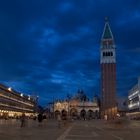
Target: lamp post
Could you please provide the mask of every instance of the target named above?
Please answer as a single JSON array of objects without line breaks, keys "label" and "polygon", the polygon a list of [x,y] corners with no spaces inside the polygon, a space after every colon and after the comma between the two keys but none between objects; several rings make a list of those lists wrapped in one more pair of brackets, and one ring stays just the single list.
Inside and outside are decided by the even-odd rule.
[{"label": "lamp post", "polygon": [[[25,102],[24,101],[23,97],[23,93],[20,94],[20,95],[22,99],[22,102]],[[23,103],[22,104],[22,115],[24,112],[24,107]]]},{"label": "lamp post", "polygon": [[68,119],[70,119],[70,113],[69,102],[69,98],[68,100]]},{"label": "lamp post", "polygon": [[38,111],[38,100],[39,96],[36,96],[35,99],[35,103],[34,112],[37,113]]},{"label": "lamp post", "polygon": [[67,97],[68,109],[68,119],[70,119],[70,95],[68,93]]}]

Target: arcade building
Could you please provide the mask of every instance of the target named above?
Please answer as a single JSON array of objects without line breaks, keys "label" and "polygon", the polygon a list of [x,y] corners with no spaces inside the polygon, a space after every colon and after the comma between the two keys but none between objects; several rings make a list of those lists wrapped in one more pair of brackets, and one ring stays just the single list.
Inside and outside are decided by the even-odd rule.
[{"label": "arcade building", "polygon": [[129,90],[128,95],[128,108],[129,112],[127,113],[127,117],[128,116],[132,119],[140,119],[140,78],[139,76],[137,84],[135,85]]},{"label": "arcade building", "polygon": [[24,95],[21,93],[19,93],[10,88],[7,87],[1,84],[0,85],[0,118],[15,118],[19,116],[21,116],[22,113],[25,113],[26,116],[30,116],[34,114],[35,113],[36,103],[35,99],[30,96]]}]

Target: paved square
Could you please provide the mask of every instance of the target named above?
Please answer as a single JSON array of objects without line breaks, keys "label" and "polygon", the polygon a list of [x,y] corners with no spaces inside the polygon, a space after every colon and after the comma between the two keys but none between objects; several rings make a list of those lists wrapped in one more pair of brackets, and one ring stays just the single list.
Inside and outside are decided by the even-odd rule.
[{"label": "paved square", "polygon": [[76,121],[68,123],[66,126],[61,126],[63,127],[59,128],[56,120],[50,120],[44,121],[40,126],[37,121],[32,120],[28,120],[25,127],[21,128],[20,125],[20,121],[14,120],[0,120],[0,140],[134,140],[139,140],[140,136],[140,121],[131,121],[126,124],[122,125],[118,125],[100,120],[82,121]]}]

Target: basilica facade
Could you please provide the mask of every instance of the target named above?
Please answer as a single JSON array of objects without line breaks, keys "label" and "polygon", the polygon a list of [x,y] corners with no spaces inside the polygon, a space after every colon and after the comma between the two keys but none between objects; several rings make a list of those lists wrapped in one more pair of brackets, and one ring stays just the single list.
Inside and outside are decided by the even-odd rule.
[{"label": "basilica facade", "polygon": [[55,117],[57,117],[58,114],[63,114],[64,112],[70,117],[74,119],[81,119],[84,115],[84,118],[88,119],[92,119],[99,118],[99,106],[97,96],[94,97],[93,100],[89,100],[85,94],[84,94],[83,90],[78,90],[78,91],[75,96],[74,96],[69,99],[61,101],[57,101],[54,103],[54,107],[53,109]]}]

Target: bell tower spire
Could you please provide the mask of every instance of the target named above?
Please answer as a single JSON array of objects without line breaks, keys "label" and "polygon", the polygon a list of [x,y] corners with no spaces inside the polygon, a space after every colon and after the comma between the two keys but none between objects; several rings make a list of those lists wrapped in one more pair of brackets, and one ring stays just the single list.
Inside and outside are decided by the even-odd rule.
[{"label": "bell tower spire", "polygon": [[105,19],[105,24],[101,40],[101,46],[100,51],[101,49],[101,53],[100,57],[101,55],[100,63],[115,63],[116,61],[115,47],[114,38],[109,24],[108,19]]},{"label": "bell tower spire", "polygon": [[105,19],[105,23],[104,30],[102,35],[102,39],[113,39],[113,36],[112,32],[110,28],[109,22],[107,16]]}]

